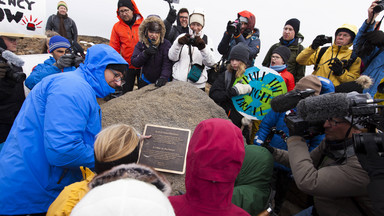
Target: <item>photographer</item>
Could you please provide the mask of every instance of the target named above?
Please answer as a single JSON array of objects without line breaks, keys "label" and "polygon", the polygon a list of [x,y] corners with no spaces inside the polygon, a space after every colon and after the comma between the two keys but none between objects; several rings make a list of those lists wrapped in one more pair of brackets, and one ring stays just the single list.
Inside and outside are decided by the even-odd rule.
[{"label": "photographer", "polygon": [[192,85],[205,91],[205,86],[207,79],[207,72],[205,66],[212,67],[215,63],[213,49],[208,44],[212,44],[210,38],[202,32],[205,25],[205,16],[203,11],[195,10],[189,17],[190,33],[188,34],[181,34],[174,42],[169,50],[168,58],[172,61],[174,61],[172,76],[174,80],[182,81],[191,83]]},{"label": "photographer", "polygon": [[[166,29],[165,39],[169,40],[172,44],[180,34],[187,33],[189,33],[189,28],[188,24],[189,18],[189,12],[187,8],[181,8],[176,15],[175,9],[171,8],[164,22]],[[177,25],[172,25],[174,21],[174,19],[176,19]]]},{"label": "photographer", "polygon": [[[384,3],[378,4],[379,1],[374,0],[368,9],[368,17],[360,28],[358,33],[354,42],[354,47],[357,47],[357,55],[361,58],[364,65],[364,70],[362,74],[370,76],[374,80],[374,84],[368,89],[363,92],[368,93],[373,97],[376,93],[377,87],[384,77],[384,32],[374,28],[377,23],[374,21],[384,7]],[[380,26],[381,22],[377,25]]]},{"label": "photographer", "polygon": [[[256,18],[251,12],[245,10],[238,13],[237,16],[238,17],[234,22],[228,21],[226,29],[222,38],[218,46],[218,52],[223,55],[222,60],[227,61],[231,50],[235,45],[241,42],[245,43],[248,47],[250,51],[249,58],[248,63],[247,61],[247,66],[253,66],[255,59],[260,50],[259,29],[255,28]],[[222,73],[225,69],[223,64],[223,67],[218,70]]]},{"label": "photographer", "polygon": [[170,77],[172,72],[172,64],[168,57],[168,53],[171,46],[170,42],[164,38],[165,34],[165,27],[163,21],[159,17],[155,16],[150,16],[144,20],[141,24],[139,28],[139,41],[136,45],[131,59],[132,65],[139,68],[141,67],[141,74],[140,78],[138,82],[138,88],[141,88],[149,84],[154,83],[158,88],[166,84]]},{"label": "photographer", "polygon": [[[314,196],[314,208],[312,212],[313,215],[372,215],[372,208],[371,203],[368,197],[367,187],[369,180],[367,173],[361,166],[354,152],[352,138],[352,134],[357,134],[362,132],[362,126],[352,121],[351,116],[343,117],[329,118],[323,125],[325,132],[325,139],[321,142],[319,146],[309,153],[307,145],[303,137],[296,135],[301,132],[293,128],[289,128],[290,137],[287,139],[288,151],[273,148],[273,155],[276,161],[290,166],[296,184],[299,189],[308,194]],[[308,112],[307,115],[315,115]],[[325,94],[324,96],[334,96]]]},{"label": "photographer", "polygon": [[25,99],[25,95],[23,83],[25,79],[25,75],[22,71],[21,65],[17,66],[12,64],[3,57],[4,51],[16,52],[17,46],[17,38],[10,37],[6,36],[0,36],[0,49],[2,49],[0,57],[0,151],[3,143],[6,139],[14,121]]},{"label": "photographer", "polygon": [[69,42],[66,38],[57,35],[52,37],[49,42],[49,51],[52,55],[46,60],[42,64],[38,64],[38,65],[34,67],[31,73],[26,80],[25,84],[30,90],[45,77],[54,74],[63,72],[74,71],[79,64],[83,62],[83,58],[80,56],[76,56],[73,54],[65,54],[71,46]]},{"label": "photographer", "polygon": [[359,77],[360,71],[361,59],[357,58],[351,65],[345,63],[350,59],[352,52],[349,48],[352,44],[357,32],[357,27],[349,24],[344,24],[336,30],[334,43],[329,47],[324,47],[320,49],[319,47],[327,43],[332,43],[332,37],[327,37],[323,35],[318,35],[310,46],[302,51],[297,57],[296,60],[300,65],[314,65],[314,70],[313,75],[321,76],[330,79],[333,83],[335,87],[343,83],[353,81]]}]

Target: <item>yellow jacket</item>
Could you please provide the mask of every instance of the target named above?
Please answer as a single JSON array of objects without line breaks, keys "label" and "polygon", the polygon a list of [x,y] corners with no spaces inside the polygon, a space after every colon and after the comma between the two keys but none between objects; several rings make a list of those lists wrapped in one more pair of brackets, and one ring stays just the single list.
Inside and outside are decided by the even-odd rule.
[{"label": "yellow jacket", "polygon": [[[379,91],[377,91],[374,96],[374,99],[384,99],[384,93],[379,93]],[[381,105],[384,105],[384,101],[377,104]],[[384,82],[384,77],[382,80],[381,78],[380,84]]]},{"label": "yellow jacket", "polygon": [[88,184],[94,177],[95,175],[89,168],[85,168],[81,166],[80,168],[82,172],[84,181],[77,182],[65,187],[63,190],[55,200],[50,206],[46,215],[49,216],[69,216],[71,212],[74,207],[85,195],[89,191]]},{"label": "yellow jacket", "polygon": [[[348,45],[340,47],[336,45],[333,45],[327,49],[321,58],[318,65],[317,70],[312,73],[314,75],[321,76],[329,79],[333,82],[334,86],[338,86],[342,83],[353,81],[357,79],[360,75],[360,71],[361,59],[357,58],[348,70],[346,70],[344,74],[340,76],[335,76],[331,71],[328,64],[331,58],[337,58],[340,60],[348,60],[353,52],[349,48],[352,44]],[[297,56],[296,61],[301,65],[314,65],[316,62],[320,48],[316,50],[312,49],[310,45],[309,47],[305,49]]]}]

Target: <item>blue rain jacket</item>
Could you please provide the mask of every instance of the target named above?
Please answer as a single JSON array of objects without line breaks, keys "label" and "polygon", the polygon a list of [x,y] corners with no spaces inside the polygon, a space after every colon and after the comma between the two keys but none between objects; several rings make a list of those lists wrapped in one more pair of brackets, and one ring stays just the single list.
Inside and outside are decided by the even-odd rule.
[{"label": "blue rain jacket", "polygon": [[75,71],[52,75],[39,82],[28,95],[13,125],[9,135],[0,154],[0,215],[14,215],[40,213],[45,212],[64,187],[82,179],[79,166],[94,168],[94,156],[93,147],[95,136],[101,129],[101,111],[95,97],[102,98],[115,91],[105,80],[104,71],[108,64],[128,64],[115,50],[107,45],[95,45],[87,50],[87,55],[84,63]]},{"label": "blue rain jacket", "polygon": [[[380,48],[376,47],[375,47],[371,53],[371,54],[362,58],[362,61],[364,65],[365,69],[362,75],[367,75],[372,78],[373,82],[373,84],[370,88],[366,89],[364,89],[363,93],[369,93],[372,97],[372,99],[377,91],[377,88],[380,83],[380,82],[384,77],[384,51],[381,51],[381,53],[377,54],[380,50]],[[360,28],[358,32],[354,41],[354,47],[357,47],[360,43],[364,42],[362,36],[368,24],[364,21],[363,25]],[[374,30],[375,23],[369,26],[368,27],[367,32],[370,32]]]}]

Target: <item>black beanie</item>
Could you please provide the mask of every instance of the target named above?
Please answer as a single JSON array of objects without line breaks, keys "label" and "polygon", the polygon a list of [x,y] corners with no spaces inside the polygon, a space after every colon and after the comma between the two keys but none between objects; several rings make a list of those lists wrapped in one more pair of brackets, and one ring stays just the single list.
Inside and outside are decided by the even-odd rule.
[{"label": "black beanie", "polygon": [[229,57],[228,59],[231,60],[233,59],[242,61],[243,63],[247,64],[249,60],[249,49],[246,45],[242,43],[239,43],[233,47],[230,52]]},{"label": "black beanie", "polygon": [[106,69],[112,69],[120,72],[124,74],[125,70],[126,72],[128,68],[128,65],[126,64],[110,64],[108,65],[107,65]]},{"label": "black beanie", "polygon": [[280,46],[276,48],[275,48],[272,53],[272,54],[276,53],[280,55],[286,65],[290,57],[291,53],[290,49],[285,46]]},{"label": "black beanie", "polygon": [[152,21],[154,22],[149,22],[147,25],[147,30],[153,32],[161,32],[162,28],[160,24],[158,22]]},{"label": "black beanie", "polygon": [[300,29],[300,21],[298,19],[294,18],[290,19],[284,24],[287,25],[291,25],[293,28],[295,32],[295,37],[296,37]]},{"label": "black beanie", "polygon": [[133,5],[131,1],[132,0],[119,0],[118,3],[117,7],[119,10],[119,8],[124,6],[129,8],[130,10],[134,11]]}]

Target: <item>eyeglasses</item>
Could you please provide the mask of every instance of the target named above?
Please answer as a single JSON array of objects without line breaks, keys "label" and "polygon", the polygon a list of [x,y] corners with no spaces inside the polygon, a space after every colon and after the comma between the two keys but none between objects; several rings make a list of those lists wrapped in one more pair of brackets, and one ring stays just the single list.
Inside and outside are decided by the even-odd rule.
[{"label": "eyeglasses", "polygon": [[121,80],[121,86],[125,84],[125,81],[121,78],[123,78],[123,75],[121,75],[117,72],[114,70],[109,68],[112,72],[114,75],[114,81],[116,82],[120,82]]},{"label": "eyeglasses", "polygon": [[331,118],[326,120],[328,121],[330,125],[334,127],[338,125],[338,124],[347,123],[347,121],[336,121]]},{"label": "eyeglasses", "polygon": [[120,10],[118,11],[120,15],[121,14],[127,13],[132,10],[126,9],[124,10]]},{"label": "eyeglasses", "polygon": [[272,55],[271,58],[272,59],[280,59],[281,57],[280,56],[276,56]]},{"label": "eyeglasses", "polygon": [[180,19],[188,19],[188,16],[179,16]]}]

